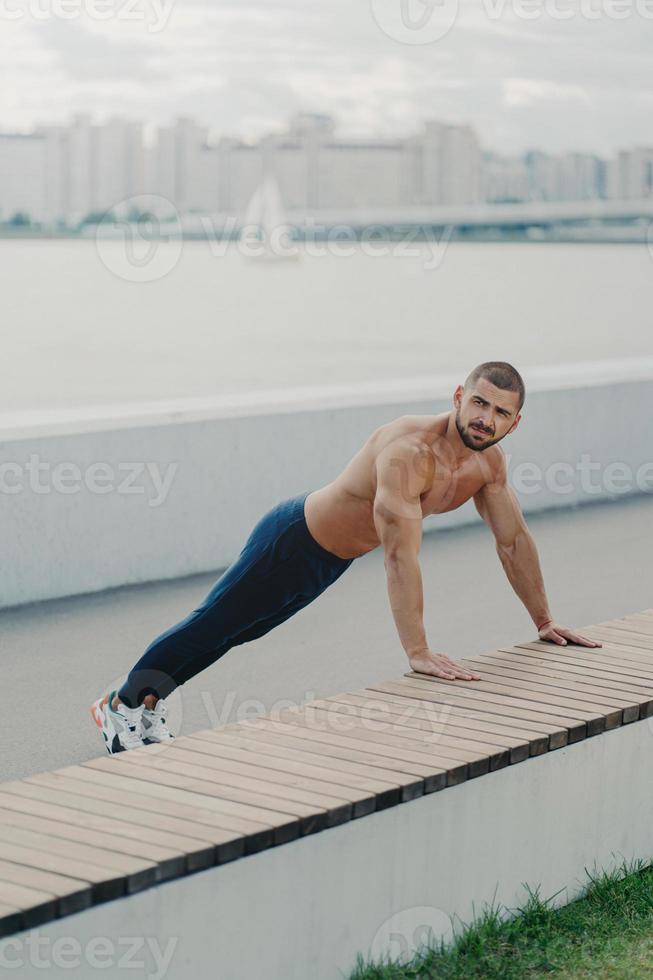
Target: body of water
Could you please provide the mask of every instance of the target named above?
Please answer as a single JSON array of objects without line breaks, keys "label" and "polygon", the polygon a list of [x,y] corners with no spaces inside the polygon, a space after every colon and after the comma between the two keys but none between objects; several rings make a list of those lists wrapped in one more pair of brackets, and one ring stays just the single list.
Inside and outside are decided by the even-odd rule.
[{"label": "body of water", "polygon": [[[104,243],[100,251],[92,241],[0,241],[0,304],[3,362],[0,412],[222,395],[230,392],[389,379],[460,371],[461,379],[478,361],[505,358],[520,368],[571,362],[653,355],[653,260],[646,245],[451,243],[436,266],[428,244],[410,246],[407,254],[369,255],[358,245],[352,255],[303,255],[295,261],[268,262],[245,257],[234,246],[221,255],[209,242],[186,242],[170,271],[151,281],[129,281],[121,275],[120,242]],[[175,242],[158,247],[175,251]]]}]

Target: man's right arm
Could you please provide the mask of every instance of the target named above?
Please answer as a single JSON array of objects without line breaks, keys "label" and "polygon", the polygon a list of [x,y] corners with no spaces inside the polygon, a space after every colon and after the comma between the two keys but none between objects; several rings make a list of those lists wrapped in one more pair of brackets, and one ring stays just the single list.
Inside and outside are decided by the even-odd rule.
[{"label": "man's right arm", "polygon": [[473,679],[479,676],[462,669],[448,657],[431,653],[427,641],[423,621],[423,592],[422,577],[418,557],[422,534],[422,515],[420,495],[428,489],[433,479],[435,462],[431,448],[413,438],[405,437],[395,441],[381,451],[376,461],[377,486],[374,504],[373,517],[377,533],[384,549],[384,560],[390,604],[400,639],[413,670],[451,679]]}]

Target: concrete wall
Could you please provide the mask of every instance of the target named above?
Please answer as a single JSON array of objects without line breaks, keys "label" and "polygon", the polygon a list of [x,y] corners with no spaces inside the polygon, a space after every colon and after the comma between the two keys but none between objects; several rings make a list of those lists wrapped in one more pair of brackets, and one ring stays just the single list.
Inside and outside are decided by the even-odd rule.
[{"label": "concrete wall", "polygon": [[[101,407],[81,413],[52,411],[45,419],[31,412],[0,419],[0,513],[3,559],[0,569],[0,607],[223,568],[235,558],[256,519],[281,499],[331,482],[374,428],[402,414],[432,414],[449,409],[457,377],[435,377],[334,388],[321,388],[177,402]],[[528,397],[522,424],[504,443],[514,482],[526,512],[653,489],[653,359],[634,362],[584,364],[527,373]],[[457,525],[478,519],[470,503],[452,514],[426,518],[425,531]]]},{"label": "concrete wall", "polygon": [[[50,979],[94,975],[97,959],[104,961],[103,976],[117,980],[127,972],[120,959],[129,953],[144,966],[129,971],[129,976],[230,980],[260,977],[269,980],[336,980],[349,975],[358,954],[409,956],[411,948],[429,935],[451,937],[451,915],[467,923],[490,902],[514,909],[526,901],[525,883],[560,905],[572,900],[589,883],[585,870],[615,869],[624,860],[653,859],[653,725],[644,720],[299,840],[78,913],[0,943],[0,966],[22,964],[14,973],[24,979],[42,977],[45,962]],[[168,951],[167,966],[157,966],[156,957]],[[32,961],[40,955],[40,969]]]}]

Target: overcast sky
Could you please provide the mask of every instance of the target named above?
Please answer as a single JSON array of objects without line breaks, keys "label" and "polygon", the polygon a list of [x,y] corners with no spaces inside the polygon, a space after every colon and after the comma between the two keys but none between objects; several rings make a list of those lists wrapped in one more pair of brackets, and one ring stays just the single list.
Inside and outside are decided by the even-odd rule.
[{"label": "overcast sky", "polygon": [[290,114],[300,110],[332,113],[342,133],[403,134],[415,131],[426,117],[475,125],[485,149],[516,153],[535,146],[554,151],[575,149],[609,153],[617,147],[653,144],[653,0],[427,0],[366,0],[0,0],[0,130],[28,130],[38,122],[65,122],[76,112],[89,112],[98,122],[114,114],[164,124],[181,114],[198,118],[216,135],[227,133],[251,137],[283,128]]}]

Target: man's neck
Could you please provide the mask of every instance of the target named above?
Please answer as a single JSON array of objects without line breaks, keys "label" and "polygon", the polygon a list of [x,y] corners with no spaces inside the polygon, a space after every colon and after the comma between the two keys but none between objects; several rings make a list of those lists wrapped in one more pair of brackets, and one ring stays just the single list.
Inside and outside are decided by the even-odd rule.
[{"label": "man's neck", "polygon": [[438,416],[438,423],[434,426],[430,442],[432,448],[435,453],[443,453],[450,465],[459,465],[468,460],[473,456],[478,456],[477,452],[464,445],[457,428],[455,412],[452,408],[446,415],[444,429],[442,425],[442,416]]}]

